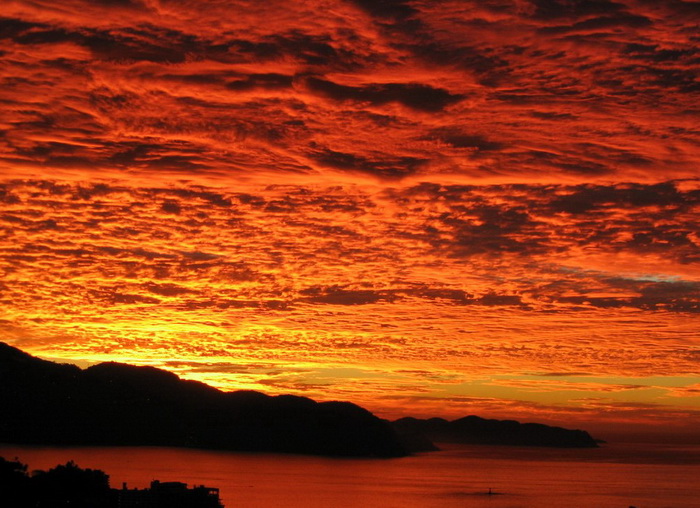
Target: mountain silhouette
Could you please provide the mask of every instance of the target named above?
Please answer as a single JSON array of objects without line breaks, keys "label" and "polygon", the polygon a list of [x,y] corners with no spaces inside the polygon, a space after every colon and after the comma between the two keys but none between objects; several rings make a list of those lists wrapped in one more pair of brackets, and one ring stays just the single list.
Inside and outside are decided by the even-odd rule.
[{"label": "mountain silhouette", "polygon": [[401,457],[410,453],[437,450],[433,442],[560,447],[597,447],[596,441],[585,431],[507,420],[490,420],[471,415],[451,422],[437,417],[425,420],[408,417],[390,423],[349,402],[317,402],[308,398],[290,395],[269,396],[255,391],[224,392],[200,382],[183,380],[174,374],[157,368],[109,362],[95,365],[83,370],[74,365],[56,363],[39,359],[0,341],[0,442],[45,445],[172,446],[241,451],[276,452],[339,456]]},{"label": "mountain silhouette", "polygon": [[199,382],[182,380],[173,374],[153,367],[140,367],[111,362],[99,364],[85,369],[38,359],[6,344],[0,344],[0,442],[45,445],[136,445],[169,446],[341,456],[397,457],[407,455],[408,451],[390,425],[359,406],[346,402],[317,402],[307,398],[289,395],[271,396],[252,391],[224,392]]},{"label": "mountain silhouette", "polygon": [[593,448],[598,446],[596,441],[584,430],[573,430],[536,423],[521,423],[511,420],[500,420],[486,419],[475,416],[468,416],[453,421],[449,421],[441,418],[419,419],[408,417],[394,421],[393,426],[401,436],[423,436],[433,441],[440,442],[470,444],[499,445],[529,446],[572,448]]}]

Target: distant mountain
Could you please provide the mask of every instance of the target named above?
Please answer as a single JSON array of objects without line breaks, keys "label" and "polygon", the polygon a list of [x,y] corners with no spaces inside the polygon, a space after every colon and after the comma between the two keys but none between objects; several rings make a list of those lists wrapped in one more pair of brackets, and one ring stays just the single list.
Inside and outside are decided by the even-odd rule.
[{"label": "distant mountain", "polygon": [[244,451],[282,452],[321,455],[395,457],[407,455],[408,451],[390,425],[359,406],[346,402],[316,402],[308,398],[286,395],[274,397],[251,391],[224,392],[199,382],[182,380],[172,373],[150,367],[137,367],[113,362],[99,364],[83,370],[77,367],[38,359],[6,344],[0,342],[0,442],[45,445],[144,445],[190,447]]},{"label": "distant mountain", "polygon": [[463,418],[452,421],[439,418],[419,419],[409,417],[396,420],[392,424],[405,441],[407,436],[412,438],[409,442],[422,438],[437,442],[472,444],[528,446],[572,448],[589,448],[598,447],[597,442],[584,430],[573,430],[534,423],[521,423],[510,420],[498,420],[486,419],[475,416],[468,416]]}]

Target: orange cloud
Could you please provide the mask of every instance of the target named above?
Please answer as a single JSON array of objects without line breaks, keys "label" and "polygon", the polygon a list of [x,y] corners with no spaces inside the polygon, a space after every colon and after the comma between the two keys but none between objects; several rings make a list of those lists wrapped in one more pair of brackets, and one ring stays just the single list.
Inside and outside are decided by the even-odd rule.
[{"label": "orange cloud", "polygon": [[[525,373],[578,373],[646,379],[661,374],[674,379],[697,374],[700,236],[697,231],[699,203],[695,13],[687,2],[478,2],[348,1],[289,3],[159,1],[12,1],[5,4],[0,22],[1,125],[0,150],[0,329],[5,340],[33,352],[73,361],[119,360],[159,365],[222,387],[300,392],[322,398],[350,398],[386,414],[450,406],[454,417],[468,408],[541,417],[551,410],[628,420],[621,411],[579,401],[558,409],[554,400],[530,401],[524,392],[534,389],[560,396],[571,387],[565,382],[518,380]],[[655,415],[692,411],[692,398],[642,390]],[[585,389],[624,404],[640,404],[633,392],[591,382]],[[510,376],[480,393],[449,393],[448,389],[501,375]]]}]

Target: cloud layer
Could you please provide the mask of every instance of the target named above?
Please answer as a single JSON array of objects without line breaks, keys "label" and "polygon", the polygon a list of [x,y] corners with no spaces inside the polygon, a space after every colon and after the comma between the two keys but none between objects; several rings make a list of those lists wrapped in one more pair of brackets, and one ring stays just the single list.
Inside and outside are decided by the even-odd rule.
[{"label": "cloud layer", "polygon": [[78,177],[97,168],[110,173],[157,173],[167,180],[182,174],[211,182],[230,175],[256,179],[261,171],[318,178],[373,176],[382,180],[408,178],[495,181],[564,179],[570,181],[658,181],[697,177],[697,41],[693,29],[700,17],[695,2],[557,2],[456,2],[432,6],[416,2],[307,2],[299,6],[226,2],[134,2],[31,2],[10,2],[0,22],[2,43],[4,124],[9,130],[3,140],[2,164],[13,171],[35,172],[51,166]]},{"label": "cloud layer", "polygon": [[155,364],[229,388],[250,388],[356,400],[386,414],[433,412],[573,418],[664,421],[671,414],[697,420],[700,289],[698,66],[698,2],[503,0],[449,2],[326,0],[298,3],[166,0],[38,1],[7,1],[0,19],[0,123],[0,326],[4,339],[48,356],[78,360],[118,359]]}]

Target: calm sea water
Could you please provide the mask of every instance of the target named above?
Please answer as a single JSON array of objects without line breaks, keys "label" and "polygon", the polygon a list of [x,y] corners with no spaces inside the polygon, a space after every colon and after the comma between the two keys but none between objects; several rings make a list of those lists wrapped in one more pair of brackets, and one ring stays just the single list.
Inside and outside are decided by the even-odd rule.
[{"label": "calm sea water", "polygon": [[[102,469],[110,475],[111,486],[119,488],[126,481],[130,487],[147,487],[153,479],[219,487],[226,508],[348,508],[352,507],[411,508],[540,508],[545,507],[568,508],[685,508],[700,507],[700,446],[687,447],[636,445],[614,445],[592,450],[563,450],[453,445],[443,451],[423,454],[407,458],[382,460],[340,459],[268,454],[247,454],[166,448],[60,448],[0,446],[0,457],[18,458],[32,469],[46,469],[73,459],[81,467]],[[498,495],[486,496],[489,488]]]}]

